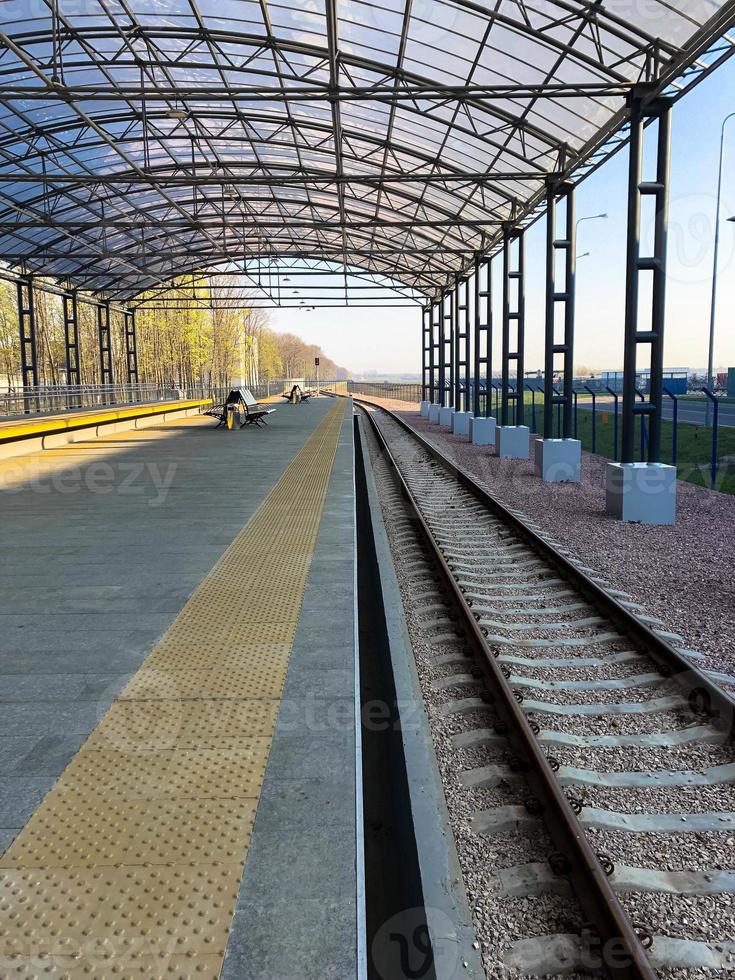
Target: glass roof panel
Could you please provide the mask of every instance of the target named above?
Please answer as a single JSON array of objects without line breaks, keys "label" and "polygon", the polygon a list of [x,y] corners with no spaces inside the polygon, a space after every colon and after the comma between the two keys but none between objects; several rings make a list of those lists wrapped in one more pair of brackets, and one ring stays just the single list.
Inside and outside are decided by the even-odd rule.
[{"label": "glass roof panel", "polygon": [[[613,0],[590,5],[582,0],[500,0],[491,4],[444,0],[292,0],[85,0],[84,5],[61,4],[58,45],[54,43],[50,10],[44,5],[0,4],[0,20],[14,47],[0,48],[0,84],[8,94],[0,107],[1,197],[7,215],[22,205],[38,212],[37,222],[18,212],[18,230],[0,234],[0,254],[23,251],[38,271],[75,268],[75,248],[86,274],[124,294],[151,284],[152,270],[168,266],[154,248],[193,252],[192,262],[220,262],[228,247],[220,221],[223,192],[233,228],[246,210],[252,247],[277,247],[341,262],[345,247],[359,250],[361,267],[388,272],[396,281],[413,282],[421,271],[440,290],[471,258],[471,250],[498,239],[494,223],[510,216],[509,198],[530,213],[540,199],[546,175],[556,170],[562,145],[584,158],[595,148],[600,128],[624,123],[625,93],[653,67],[665,79],[688,66],[701,51],[693,43],[701,27],[703,40],[725,4],[716,0],[652,0],[629,11]],[[100,215],[157,221],[146,233],[146,249],[137,229],[110,228],[104,237],[87,226]],[[62,236],[70,255],[62,261],[56,257],[60,232],[48,218],[47,196],[53,195],[53,217],[63,214],[69,223]],[[455,250],[419,261],[415,254],[416,241]],[[117,254],[89,262],[93,242]],[[306,228],[314,215],[329,225]],[[657,38],[658,62],[649,57]],[[207,230],[195,224],[206,216]]]}]

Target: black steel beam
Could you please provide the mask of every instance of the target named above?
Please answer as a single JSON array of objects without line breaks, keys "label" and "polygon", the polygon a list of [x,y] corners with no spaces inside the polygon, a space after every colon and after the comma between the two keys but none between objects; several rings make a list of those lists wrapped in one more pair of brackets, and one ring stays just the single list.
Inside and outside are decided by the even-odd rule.
[{"label": "black steel beam", "polygon": [[[223,227],[223,219],[221,214],[211,214],[204,219],[200,214],[198,218],[189,220],[183,219],[157,218],[153,215],[143,219],[127,218],[90,221],[59,220],[52,217],[39,214],[37,220],[0,221],[0,232],[10,234],[23,230],[35,230],[41,228],[70,230],[76,232],[117,229],[122,230],[140,230],[153,229],[161,232],[170,229],[180,231],[195,231],[213,229],[221,234]],[[387,230],[443,227],[450,228],[476,228],[501,227],[503,222],[499,219],[465,219],[458,218],[396,220],[373,218],[361,221],[350,220],[348,230],[383,228]],[[307,229],[341,231],[345,225],[340,220],[305,220],[285,214],[280,222],[269,218],[243,220],[243,215],[238,211],[228,215],[233,224],[233,232],[284,229],[284,223],[289,229],[300,230]]]},{"label": "black steel beam", "polygon": [[[227,162],[227,165],[195,164],[191,170],[173,165],[164,170],[159,168],[149,168],[146,172],[159,186],[186,187],[228,187],[241,182],[251,186],[286,186],[308,184],[354,184],[367,186],[398,183],[437,184],[491,184],[495,182],[540,182],[544,177],[543,171],[433,171],[382,172],[372,174],[307,171],[271,162],[256,168],[251,165]],[[61,187],[76,186],[138,186],[144,189],[148,187],[148,181],[141,178],[139,174],[114,172],[102,174],[39,174],[3,170],[0,174],[0,183],[27,183]],[[202,175],[196,173],[198,169],[206,170]]]},{"label": "black steel beam", "polygon": [[[341,87],[334,91],[326,84],[289,87],[285,93],[289,101],[312,101],[316,99],[327,99],[343,102],[364,101],[399,102],[433,98],[446,100],[529,98],[587,98],[625,97],[629,85],[615,81],[584,83],[554,83],[547,85],[517,83],[490,85],[475,84],[457,85],[403,82],[400,86],[380,84],[368,86]],[[283,101],[285,91],[279,86],[192,86],[182,85],[151,84],[142,88],[133,84],[109,86],[79,84],[58,86],[55,92],[65,99],[120,102],[159,101],[185,101],[190,106],[202,101],[208,107],[213,101],[236,102]],[[3,87],[3,95],[9,99],[49,101],[49,92],[36,86],[8,85]]]}]

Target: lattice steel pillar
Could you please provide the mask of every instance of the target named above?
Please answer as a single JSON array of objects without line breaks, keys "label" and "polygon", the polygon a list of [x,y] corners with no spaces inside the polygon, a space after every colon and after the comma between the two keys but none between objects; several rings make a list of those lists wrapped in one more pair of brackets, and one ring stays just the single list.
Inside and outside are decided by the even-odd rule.
[{"label": "lattice steel pillar", "polygon": [[442,311],[443,327],[443,354],[445,369],[441,390],[440,405],[447,406],[447,373],[448,375],[450,396],[453,392],[454,378],[454,362],[453,358],[454,344],[454,295],[451,289],[444,294]]},{"label": "lattice steel pillar", "polygon": [[124,326],[127,380],[129,384],[138,384],[137,344],[135,314],[133,310],[124,310]]},{"label": "lattice steel pillar", "polygon": [[[473,366],[474,382],[473,413],[477,418],[482,414],[486,417],[490,414],[492,341],[491,260],[477,255],[475,259],[474,278],[474,321]],[[480,398],[480,378],[483,366],[485,367],[486,386],[485,405],[483,414]],[[486,284],[483,290],[481,279],[484,270],[486,277]]]},{"label": "lattice steel pillar", "polygon": [[[576,225],[575,192],[572,185],[560,185],[550,180],[547,192],[546,289],[545,333],[544,392],[544,419],[543,434],[545,439],[554,438],[554,405],[562,404],[562,437],[569,440],[573,433],[573,358],[575,311],[576,245]],[[557,202],[565,202],[565,232],[563,238],[557,238]],[[555,359],[563,355],[561,395],[556,395],[554,383]],[[562,290],[557,290],[556,261],[559,252],[563,258],[563,273],[564,285]],[[562,306],[563,339],[558,341],[556,331],[557,311]]]},{"label": "lattice steel pillar", "polygon": [[110,316],[110,304],[108,300],[97,304],[97,317],[100,363],[100,376],[102,385],[113,383],[113,371]]},{"label": "lattice steel pillar", "polygon": [[460,368],[461,354],[460,350],[461,342],[461,317],[460,278],[456,277],[452,291],[453,327],[453,340],[452,353],[453,367],[452,388],[450,404],[459,412],[461,406],[461,385]]},{"label": "lattice steel pillar", "polygon": [[445,404],[446,374],[447,367],[446,360],[446,330],[445,299],[443,295],[438,303],[438,352],[437,403],[442,406]]},{"label": "lattice steel pillar", "polygon": [[[647,460],[651,463],[659,462],[661,445],[663,348],[665,319],[666,257],[669,197],[670,123],[671,104],[669,100],[659,100],[643,108],[641,93],[634,91],[631,97],[631,127],[629,173],[625,322],[622,423],[622,463],[634,462],[635,421],[638,414],[649,419]],[[651,182],[643,182],[643,128],[646,117],[656,117],[658,129],[656,148],[656,179]],[[640,253],[641,198],[649,195],[655,200],[655,229],[652,255],[643,257]],[[648,400],[636,402],[637,351],[640,344],[650,344],[650,387]],[[640,272],[651,272],[653,277],[650,329],[639,329]]]},{"label": "lattice steel pillar", "polygon": [[72,292],[63,296],[63,310],[65,345],[65,356],[67,384],[77,386],[81,384],[78,310],[77,290],[72,290]]},{"label": "lattice steel pillar", "polygon": [[432,304],[431,311],[431,350],[430,354],[431,376],[431,384],[430,401],[436,404],[439,388],[437,374],[440,355],[440,324],[441,306],[439,300]]},{"label": "lattice steel pillar", "polygon": [[[524,229],[505,224],[503,244],[503,313],[501,425],[524,425],[524,355],[525,333],[525,287],[524,283],[525,249]],[[516,366],[517,380],[515,392],[510,392],[510,366],[512,361]],[[515,347],[511,349],[511,323],[516,325]],[[518,244],[516,262],[512,264],[512,248],[514,242]],[[515,410],[511,413],[510,402],[514,402]]]},{"label": "lattice steel pillar", "polygon": [[24,279],[19,279],[17,283],[17,294],[22,383],[24,388],[37,387],[39,382],[36,342],[34,294],[31,277]]},{"label": "lattice steel pillar", "polygon": [[469,369],[470,363],[469,350],[470,326],[469,281],[467,277],[463,277],[457,280],[455,295],[455,320],[456,324],[455,341],[455,377],[454,406],[457,411],[469,411]]},{"label": "lattice steel pillar", "polygon": [[422,387],[421,397],[422,401],[426,401],[428,394],[428,357],[430,338],[430,310],[423,308],[422,313],[421,335],[422,351]]}]

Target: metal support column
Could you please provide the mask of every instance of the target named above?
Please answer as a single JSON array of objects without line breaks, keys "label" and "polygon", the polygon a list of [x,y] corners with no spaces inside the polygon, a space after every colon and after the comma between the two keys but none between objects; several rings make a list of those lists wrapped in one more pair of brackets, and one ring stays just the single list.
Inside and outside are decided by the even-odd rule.
[{"label": "metal support column", "polygon": [[[621,459],[624,464],[634,462],[635,421],[638,414],[649,419],[648,444],[648,462],[659,462],[661,441],[663,348],[665,319],[666,259],[669,194],[670,133],[670,100],[661,99],[644,106],[640,89],[631,94],[631,127],[629,172],[624,360]],[[647,116],[657,119],[656,178],[650,182],[643,181],[643,128]],[[652,256],[640,255],[641,199],[645,196],[653,197],[655,204],[655,229]],[[637,352],[639,344],[648,344],[650,348],[650,386],[648,400],[636,401]],[[649,272],[653,275],[650,329],[639,329],[639,288],[641,272]]]},{"label": "metal support column", "polygon": [[438,301],[431,305],[431,333],[429,361],[430,365],[430,392],[429,399],[432,403],[436,403],[438,388],[437,376],[439,357],[440,335],[440,302]]},{"label": "metal support column", "polygon": [[72,292],[63,296],[63,310],[65,345],[66,380],[68,385],[73,385],[77,386],[81,384],[78,310],[77,290],[72,290]]},{"label": "metal support column", "polygon": [[452,364],[449,400],[449,405],[459,410],[459,390],[460,386],[459,377],[459,339],[460,335],[459,314],[459,280],[455,280],[451,293],[451,333],[452,337],[451,350],[451,360]]},{"label": "metal support column", "polygon": [[437,394],[436,403],[443,407],[445,403],[446,377],[447,366],[446,359],[446,329],[445,298],[443,295],[438,304],[438,363]]},{"label": "metal support column", "polygon": [[[478,254],[475,258],[474,277],[474,326],[473,359],[474,393],[472,411],[477,418],[483,413],[486,418],[490,413],[492,338],[491,269],[491,262],[489,258],[482,258]],[[484,413],[480,395],[480,382],[483,366],[485,370],[485,393]],[[484,290],[482,286],[482,275],[484,271],[486,277]]]},{"label": "metal support column", "polygon": [[113,383],[113,370],[111,336],[110,317],[110,304],[108,300],[97,304],[97,315],[101,381],[102,385]]},{"label": "metal support column", "polygon": [[127,380],[129,384],[138,384],[137,346],[137,342],[135,318],[135,314],[133,310],[126,310],[124,313],[124,325],[126,358]]},{"label": "metal support column", "polygon": [[[546,439],[554,437],[554,405],[562,404],[562,436],[566,439],[571,438],[573,433],[573,365],[576,269],[576,217],[574,188],[570,185],[560,185],[552,180],[548,184],[547,199],[546,287],[544,391],[544,417],[543,434]],[[557,238],[557,204],[561,200],[565,205],[565,233],[563,238]],[[556,356],[563,356],[561,394],[556,394],[554,380]],[[556,261],[558,253],[562,253],[564,269],[564,285],[561,291],[557,289]],[[558,340],[556,335],[557,309],[563,307],[563,339]]]},{"label": "metal support column", "polygon": [[[503,308],[501,425],[523,425],[525,416],[524,405],[524,354],[525,332],[525,289],[524,280],[525,250],[524,229],[505,224],[503,244]],[[515,392],[510,392],[510,363],[515,362],[517,378]],[[511,322],[516,324],[515,347],[511,350]],[[514,241],[517,245],[517,255],[515,264],[512,263],[512,253]],[[515,404],[511,413],[511,402]],[[513,283],[517,284],[514,291]]]},{"label": "metal support column", "polygon": [[17,294],[22,384],[24,388],[37,387],[39,382],[36,342],[34,295],[32,281],[30,277],[26,279],[19,279],[17,283]]},{"label": "metal support column", "polygon": [[440,405],[447,406],[447,391],[452,395],[454,382],[454,362],[453,358],[454,346],[454,292],[450,289],[443,295],[442,310],[443,336],[442,341],[442,352],[444,369],[441,381],[440,394]]},{"label": "metal support column", "polygon": [[426,401],[428,398],[429,382],[428,384],[429,360],[429,352],[432,339],[431,336],[431,313],[430,308],[422,308],[421,340],[422,346],[422,400]]},{"label": "metal support column", "polygon": [[469,411],[469,372],[470,306],[469,301],[470,295],[469,280],[466,276],[457,280],[455,296],[455,377],[454,406],[457,411]]}]

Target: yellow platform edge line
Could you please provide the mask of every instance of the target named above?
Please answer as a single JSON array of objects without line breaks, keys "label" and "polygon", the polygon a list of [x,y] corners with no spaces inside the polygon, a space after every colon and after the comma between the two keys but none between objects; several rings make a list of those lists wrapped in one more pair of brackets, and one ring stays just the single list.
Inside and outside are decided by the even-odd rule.
[{"label": "yellow platform edge line", "polygon": [[[284,682],[347,405],[340,401],[334,404],[228,548],[213,566],[0,860],[0,970],[3,976],[23,978],[137,976],[219,977],[277,717]],[[257,577],[252,576],[254,552],[258,555]]]}]

